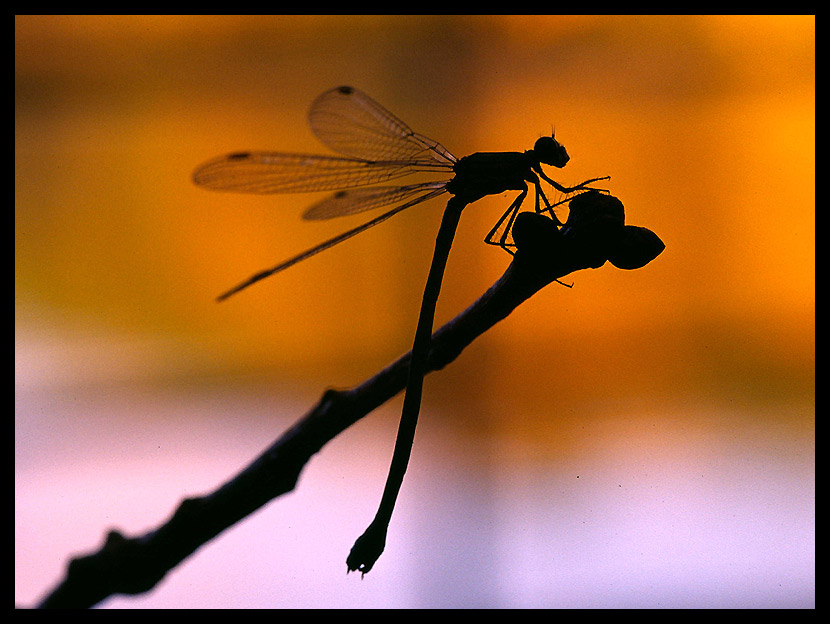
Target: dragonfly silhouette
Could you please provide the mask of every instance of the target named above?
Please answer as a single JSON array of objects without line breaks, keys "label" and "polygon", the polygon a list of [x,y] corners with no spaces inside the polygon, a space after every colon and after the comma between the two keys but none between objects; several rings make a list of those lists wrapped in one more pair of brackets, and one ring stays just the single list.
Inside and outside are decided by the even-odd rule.
[{"label": "dragonfly silhouette", "polygon": [[[410,457],[420,405],[424,374],[430,345],[435,309],[448,256],[463,207],[481,198],[513,190],[521,191],[484,239],[513,254],[515,246],[510,237],[512,226],[532,184],[535,190],[535,211],[546,212],[561,227],[553,208],[567,200],[551,204],[542,189],[540,179],[564,194],[590,190],[589,184],[609,177],[593,178],[572,187],[563,186],[543,173],[542,164],[561,168],[570,160],[567,151],[553,136],[539,138],[532,149],[524,152],[481,152],[458,159],[439,143],[418,133],[357,88],[343,86],[325,92],[312,103],[309,112],[310,127],[323,143],[344,156],[332,156],[266,152],[235,152],[209,161],[197,168],[192,177],[197,185],[213,190],[264,194],[334,190],[338,192],[305,210],[304,219],[325,219],[353,214],[397,203],[395,208],[275,266],[255,274],[218,297],[220,301],[261,280],[371,228],[407,208],[449,192],[451,196],[444,211],[425,288],[410,360],[409,373],[399,429],[390,468],[378,511],[366,531],[358,538],[347,559],[348,570],[368,573],[384,549],[388,526]],[[418,172],[453,173],[449,179],[398,186],[371,186]]]}]

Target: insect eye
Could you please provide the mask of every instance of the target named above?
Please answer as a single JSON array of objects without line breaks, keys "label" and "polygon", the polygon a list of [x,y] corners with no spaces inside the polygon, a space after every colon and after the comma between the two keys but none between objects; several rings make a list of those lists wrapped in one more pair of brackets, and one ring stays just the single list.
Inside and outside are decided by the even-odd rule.
[{"label": "insect eye", "polygon": [[555,149],[558,144],[552,136],[550,137],[543,136],[536,141],[534,145],[534,149],[540,153],[550,153]]},{"label": "insect eye", "polygon": [[534,146],[534,151],[541,162],[558,167],[564,166],[568,162],[569,157],[563,145],[562,145],[552,137],[542,137],[537,140]]}]

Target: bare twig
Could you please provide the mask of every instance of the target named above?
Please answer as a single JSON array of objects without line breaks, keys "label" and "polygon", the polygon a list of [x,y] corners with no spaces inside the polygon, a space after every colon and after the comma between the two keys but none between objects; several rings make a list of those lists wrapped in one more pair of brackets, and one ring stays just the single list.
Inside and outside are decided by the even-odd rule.
[{"label": "bare twig", "polygon": [[[65,578],[38,606],[42,608],[84,608],[93,606],[113,594],[138,594],[150,590],[174,567],[209,540],[275,498],[293,490],[304,466],[326,443],[406,387],[410,353],[404,356],[352,390],[327,390],[315,406],[250,465],[212,493],[183,500],[170,519],[154,531],[131,539],[111,530],[99,551],[70,560]],[[607,260],[619,268],[632,269],[642,267],[662,252],[664,245],[651,230],[624,225],[623,205],[612,196],[590,191],[571,200],[569,220],[560,231],[552,220],[539,214],[523,213],[516,220],[513,232],[518,251],[503,276],[473,305],[433,334],[425,372],[439,370],[454,360],[464,348],[544,286],[576,270],[601,267]]]}]

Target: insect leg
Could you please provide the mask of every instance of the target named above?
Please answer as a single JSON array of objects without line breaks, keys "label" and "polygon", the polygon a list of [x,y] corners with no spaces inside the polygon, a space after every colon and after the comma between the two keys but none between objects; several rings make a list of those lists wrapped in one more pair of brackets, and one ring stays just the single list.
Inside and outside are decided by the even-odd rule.
[{"label": "insect leg", "polygon": [[536,173],[549,184],[561,192],[567,194],[572,193],[578,190],[589,190],[588,185],[594,182],[610,179],[610,176],[599,177],[587,180],[573,187],[566,187],[555,181],[549,177],[539,168],[538,170],[535,169]]},{"label": "insect leg", "polygon": [[[485,238],[485,243],[493,245],[499,246],[512,255],[514,251],[508,248],[516,245],[510,245],[506,242],[513,224],[520,208],[528,192],[527,187],[525,187],[498,220],[494,226]],[[502,228],[506,220],[508,222],[500,237],[496,239],[497,234]]]},{"label": "insect leg", "polygon": [[[549,213],[550,217],[558,226],[564,225],[554,212],[553,207],[546,196],[541,187],[541,185],[538,180],[535,182],[536,196],[535,209],[537,214],[541,214],[546,212]],[[541,208],[539,199],[541,197],[546,207],[544,210]]]}]

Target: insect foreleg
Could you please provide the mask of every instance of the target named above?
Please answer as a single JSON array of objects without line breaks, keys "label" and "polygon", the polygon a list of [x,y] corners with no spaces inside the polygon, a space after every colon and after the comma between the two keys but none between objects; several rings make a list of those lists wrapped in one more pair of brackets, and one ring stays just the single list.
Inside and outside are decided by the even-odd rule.
[{"label": "insect foreleg", "polygon": [[606,176],[589,179],[573,187],[566,187],[555,181],[549,177],[540,169],[533,169],[539,176],[549,184],[561,192],[567,194],[572,193],[578,190],[588,190],[587,185],[598,181],[610,179],[610,176]]}]

